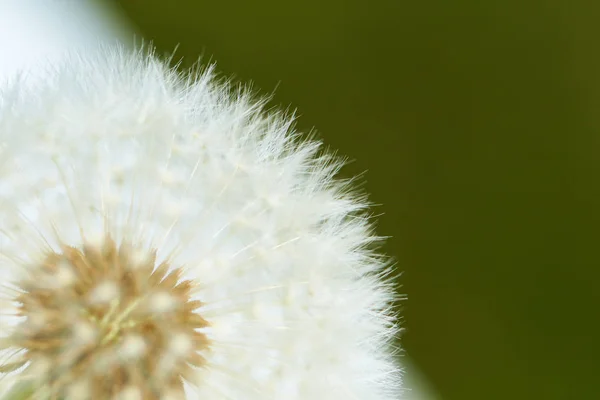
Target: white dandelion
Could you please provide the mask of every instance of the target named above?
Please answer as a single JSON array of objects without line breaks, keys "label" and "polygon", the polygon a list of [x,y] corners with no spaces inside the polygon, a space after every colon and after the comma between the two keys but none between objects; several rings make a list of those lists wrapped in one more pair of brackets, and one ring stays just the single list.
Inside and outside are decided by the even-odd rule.
[{"label": "white dandelion", "polygon": [[353,195],[349,183],[334,179],[341,162],[320,150],[320,144],[296,134],[289,116],[264,110],[264,102],[213,78],[211,69],[188,75],[179,74],[151,55],[119,49],[70,58],[43,82],[13,82],[5,87],[0,96],[0,268],[4,285],[1,293],[0,384],[16,398],[45,399],[185,399],[386,400],[399,398],[399,372],[391,342],[398,330],[390,308],[394,299],[386,258],[377,253],[364,197]]}]

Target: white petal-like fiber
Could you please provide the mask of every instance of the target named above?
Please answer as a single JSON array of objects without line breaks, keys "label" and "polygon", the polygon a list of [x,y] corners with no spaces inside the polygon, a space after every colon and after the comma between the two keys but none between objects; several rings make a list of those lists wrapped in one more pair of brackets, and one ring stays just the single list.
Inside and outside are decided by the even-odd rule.
[{"label": "white petal-like fiber", "polygon": [[[195,75],[181,75],[147,52],[106,49],[94,55],[78,55],[54,69],[45,82],[7,84],[0,95],[0,270],[5,281],[15,280],[48,249],[59,252],[62,244],[78,247],[101,239],[108,232],[117,243],[128,241],[138,248],[157,249],[157,259],[185,268],[185,277],[198,284],[193,296],[204,305],[196,311],[210,324],[204,329],[211,346],[200,353],[207,361],[185,385],[188,399],[387,400],[399,398],[399,370],[391,343],[398,329],[392,311],[393,291],[385,276],[388,262],[374,250],[377,240],[372,231],[364,197],[353,195],[349,183],[333,180],[341,162],[320,150],[320,144],[295,133],[291,117],[264,110],[264,103],[214,78],[211,67]],[[155,310],[172,308],[171,298],[165,295],[153,298]],[[190,344],[174,335],[172,346],[182,353]],[[4,326],[15,322],[4,316]]]}]

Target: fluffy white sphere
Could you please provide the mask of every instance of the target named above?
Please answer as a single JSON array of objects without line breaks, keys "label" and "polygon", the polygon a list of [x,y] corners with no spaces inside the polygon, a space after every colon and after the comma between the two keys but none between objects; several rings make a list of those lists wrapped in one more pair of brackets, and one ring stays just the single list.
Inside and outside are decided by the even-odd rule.
[{"label": "fluffy white sphere", "polygon": [[[3,382],[29,382],[37,390],[72,398],[105,393],[93,380],[101,366],[127,365],[113,383],[119,382],[118,398],[177,398],[177,391],[157,389],[161,373],[174,370],[179,358],[195,355],[182,376],[186,399],[388,400],[399,398],[399,372],[390,343],[398,329],[390,307],[394,297],[390,282],[384,278],[388,264],[373,248],[376,241],[366,214],[365,198],[353,195],[348,183],[334,180],[341,163],[319,149],[320,143],[302,138],[293,130],[291,117],[263,110],[264,103],[215,79],[211,69],[185,77],[147,53],[112,49],[92,56],[73,56],[44,82],[7,84],[0,95],[0,271],[9,288],[5,290],[2,334],[4,343],[3,370],[12,370]],[[58,375],[38,370],[46,359],[61,368]],[[56,322],[66,314],[77,320],[73,327]],[[62,343],[46,355],[49,337]],[[151,377],[139,378],[137,368],[151,368]],[[139,329],[142,320],[154,329]],[[177,316],[187,307],[185,322]]]}]

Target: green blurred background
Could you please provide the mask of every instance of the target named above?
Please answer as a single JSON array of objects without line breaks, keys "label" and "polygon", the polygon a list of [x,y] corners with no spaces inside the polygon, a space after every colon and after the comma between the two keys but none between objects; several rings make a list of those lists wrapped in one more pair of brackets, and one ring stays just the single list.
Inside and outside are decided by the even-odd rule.
[{"label": "green blurred background", "polygon": [[600,216],[600,115],[599,3],[590,1],[526,0],[439,0],[417,1],[390,0],[302,1],[105,0],[120,9],[136,27],[139,39],[152,40],[161,53],[170,53],[179,45],[174,58],[184,57],[183,67],[193,64],[200,56],[217,61],[220,72],[269,93],[275,91],[273,104],[299,109],[299,127],[307,131],[315,127],[326,144],[355,160],[343,172],[350,176],[367,170],[365,187],[381,213],[379,234],[392,236],[384,249],[398,261],[400,291],[409,297],[401,306],[406,330],[400,342],[407,354],[444,400],[493,399],[597,399],[596,379],[599,372],[598,336],[598,231]]}]

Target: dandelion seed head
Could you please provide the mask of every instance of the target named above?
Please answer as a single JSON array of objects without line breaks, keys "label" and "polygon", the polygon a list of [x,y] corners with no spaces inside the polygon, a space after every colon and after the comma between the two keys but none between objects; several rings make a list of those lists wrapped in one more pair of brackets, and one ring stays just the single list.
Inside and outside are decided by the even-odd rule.
[{"label": "dandelion seed head", "polygon": [[292,117],[265,110],[265,102],[215,77],[212,67],[186,75],[172,70],[151,54],[108,48],[94,55],[77,55],[55,69],[47,81],[9,84],[0,90],[0,270],[6,285],[1,295],[0,366],[2,384],[30,383],[38,399],[185,399],[396,400],[401,381],[392,341],[399,329],[390,307],[396,297],[387,274],[389,263],[377,250],[378,237],[374,235],[367,213],[369,203],[352,190],[351,182],[334,180],[342,162],[321,149],[320,142],[303,138],[294,129]]}]

